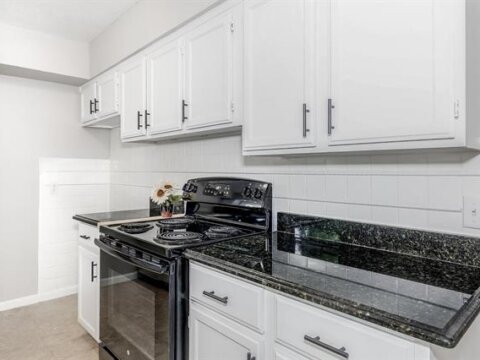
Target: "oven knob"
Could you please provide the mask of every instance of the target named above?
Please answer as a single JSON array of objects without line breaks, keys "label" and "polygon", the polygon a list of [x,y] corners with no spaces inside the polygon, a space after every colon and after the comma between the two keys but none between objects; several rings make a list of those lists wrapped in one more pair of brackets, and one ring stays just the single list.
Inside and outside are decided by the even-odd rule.
[{"label": "oven knob", "polygon": [[252,196],[252,192],[251,188],[247,187],[245,187],[243,193],[244,197],[250,198]]},{"label": "oven knob", "polygon": [[255,191],[254,195],[255,199],[261,199],[263,195],[262,191],[261,190],[257,188]]}]

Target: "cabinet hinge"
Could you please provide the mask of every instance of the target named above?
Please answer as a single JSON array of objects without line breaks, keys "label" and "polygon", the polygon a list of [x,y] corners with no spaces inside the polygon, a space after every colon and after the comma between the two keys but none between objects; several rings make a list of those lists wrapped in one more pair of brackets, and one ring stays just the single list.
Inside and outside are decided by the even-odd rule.
[{"label": "cabinet hinge", "polygon": [[233,33],[235,30],[235,26],[233,22],[231,22],[230,27],[231,32]]},{"label": "cabinet hinge", "polygon": [[455,100],[454,105],[454,118],[457,119],[460,117],[460,102],[457,98],[457,100]]},{"label": "cabinet hinge", "polygon": [[235,106],[233,102],[231,104],[231,112],[234,112],[235,110]]}]

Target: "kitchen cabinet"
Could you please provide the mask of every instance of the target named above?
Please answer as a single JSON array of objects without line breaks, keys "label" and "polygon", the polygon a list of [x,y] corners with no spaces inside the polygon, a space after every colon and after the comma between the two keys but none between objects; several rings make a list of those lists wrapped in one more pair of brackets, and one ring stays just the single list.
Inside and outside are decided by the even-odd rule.
[{"label": "kitchen cabinet", "polygon": [[191,136],[196,133],[209,133],[231,131],[240,126],[241,118],[241,109],[236,109],[235,103],[241,104],[241,82],[242,6],[236,2],[227,2],[206,15],[197,19],[187,26],[159,41],[119,66],[121,101],[121,136],[123,141],[156,141],[163,138],[177,136]]},{"label": "kitchen cabinet", "polygon": [[454,60],[455,56],[454,17],[450,15],[451,3],[439,0],[414,2],[404,1],[357,1],[337,0],[332,2],[331,21],[332,41],[332,73],[331,96],[333,103],[329,145],[403,141],[454,138],[456,117],[454,108],[459,95],[454,92]]},{"label": "kitchen cabinet", "polygon": [[144,56],[140,55],[130,59],[119,67],[120,89],[120,95],[121,137],[124,139],[146,135],[147,131],[148,122],[146,107],[147,96],[146,81],[146,61]]},{"label": "kitchen cabinet", "polygon": [[85,123],[95,119],[96,117],[95,108],[94,108],[96,96],[97,96],[96,91],[96,81],[91,81],[80,88],[81,108],[81,123]]},{"label": "kitchen cabinet", "polygon": [[100,267],[99,258],[99,249],[93,244],[94,238],[98,238],[99,234],[96,227],[84,224],[80,224],[79,229],[78,264],[78,320],[81,326],[98,342],[99,340],[99,295],[100,291],[99,276]]},{"label": "kitchen cabinet", "polygon": [[[263,354],[269,359],[282,360],[306,360],[310,359],[329,360],[344,358],[355,360],[433,360],[433,354],[428,346],[404,337],[396,336],[388,332],[345,317],[308,303],[275,293],[236,277],[194,262],[190,262],[190,314],[189,321],[190,343],[190,359],[200,360],[209,359],[248,359],[248,351],[251,358],[264,359]],[[245,297],[246,292],[257,295]],[[215,344],[214,348],[207,344]],[[211,286],[215,287],[212,294]]]},{"label": "kitchen cabinet", "polygon": [[81,108],[81,121],[83,126],[103,128],[113,128],[119,125],[118,117],[119,113],[118,82],[116,71],[108,71],[80,88]]},{"label": "kitchen cabinet", "polygon": [[248,360],[263,359],[263,343],[258,337],[252,336],[247,330],[224,318],[193,302],[190,308],[189,323],[190,333],[189,360],[221,360],[225,359],[234,360]]},{"label": "kitchen cabinet", "polygon": [[185,65],[186,81],[185,86],[186,114],[185,125],[188,129],[233,122],[233,36],[235,29],[234,16],[232,12],[228,12],[202,24],[185,34]]},{"label": "kitchen cabinet", "polygon": [[[480,34],[480,25],[470,14],[478,13],[479,5],[474,2],[437,0],[417,2],[381,0],[377,1],[351,1],[345,0],[317,1],[245,0],[244,100],[245,107],[243,155],[272,155],[447,148],[467,148],[480,150],[480,127],[476,120],[480,111],[476,101],[479,91],[480,76],[474,66],[480,59],[472,34]],[[307,114],[302,113],[302,103],[306,103]]]},{"label": "kitchen cabinet", "polygon": [[244,25],[245,29],[244,72],[244,150],[311,147],[315,145],[316,133],[315,111],[313,107],[314,97],[314,13],[315,2],[308,0],[247,0],[245,2]]},{"label": "kitchen cabinet", "polygon": [[150,135],[166,133],[181,130],[183,121],[182,111],[183,103],[183,54],[184,48],[182,39],[175,39],[175,40],[162,46],[157,47],[147,54],[146,58],[147,64],[147,90],[148,126],[148,131]]}]

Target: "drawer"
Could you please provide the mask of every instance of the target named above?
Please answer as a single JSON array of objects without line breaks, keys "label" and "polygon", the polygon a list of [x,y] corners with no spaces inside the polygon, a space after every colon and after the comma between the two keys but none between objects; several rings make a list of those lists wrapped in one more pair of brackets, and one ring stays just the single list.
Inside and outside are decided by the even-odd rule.
[{"label": "drawer", "polygon": [[316,359],[327,360],[333,360],[346,359],[348,354],[348,360],[415,360],[415,344],[400,338],[317,308],[300,302],[276,295],[275,300],[275,341],[308,356],[312,356]]},{"label": "drawer", "polygon": [[261,288],[236,279],[227,275],[190,262],[190,298],[209,307],[215,311],[233,319],[259,332],[263,332],[264,326],[264,290]]},{"label": "drawer", "polygon": [[99,237],[99,231],[97,227],[95,226],[82,223],[79,223],[79,238],[78,236],[79,245],[88,247],[98,249],[96,245],[94,243],[94,239]]}]

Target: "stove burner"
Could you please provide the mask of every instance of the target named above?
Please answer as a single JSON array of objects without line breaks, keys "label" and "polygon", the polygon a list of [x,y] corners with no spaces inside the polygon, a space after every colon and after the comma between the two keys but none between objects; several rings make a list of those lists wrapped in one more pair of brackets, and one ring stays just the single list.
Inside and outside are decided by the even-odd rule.
[{"label": "stove burner", "polygon": [[160,228],[162,229],[171,230],[184,228],[189,225],[195,222],[194,218],[184,217],[182,218],[172,218],[159,220],[156,225]]},{"label": "stove burner", "polygon": [[242,231],[239,229],[234,227],[228,226],[212,226],[206,231],[206,235],[210,238],[214,239],[236,236],[240,235]]},{"label": "stove burner", "polygon": [[202,234],[194,232],[168,232],[164,233],[161,233],[157,235],[155,240],[160,243],[165,243],[169,244],[174,243],[184,244],[192,242],[200,241],[202,238]]},{"label": "stove burner", "polygon": [[153,226],[147,223],[126,223],[128,224],[124,224],[120,225],[119,230],[131,234],[140,234],[148,231],[153,228]]}]

